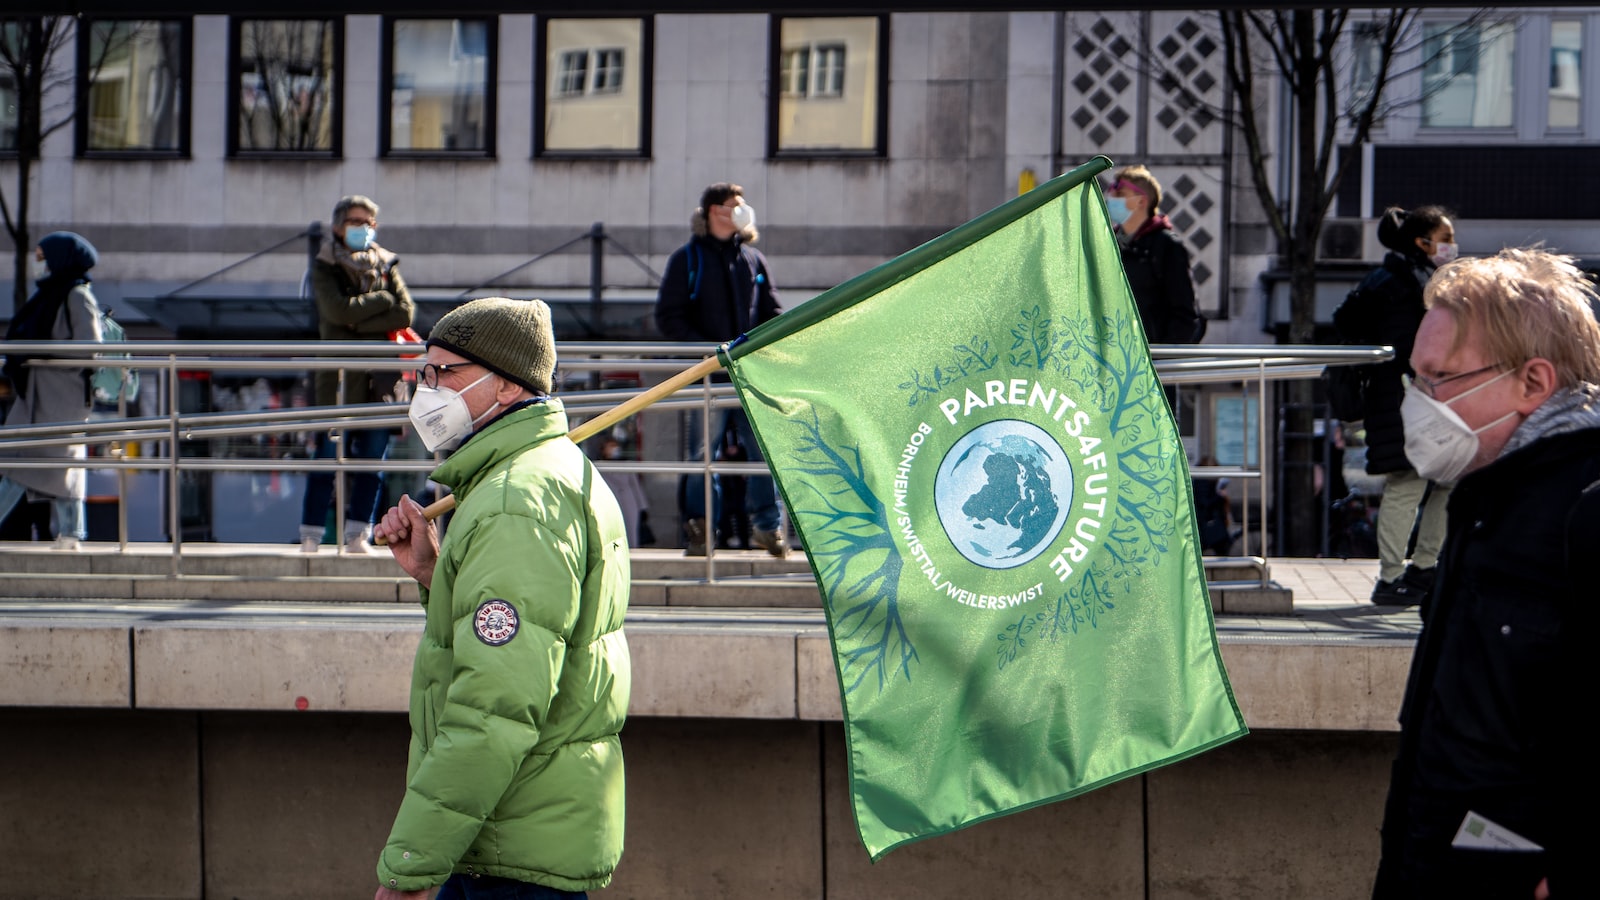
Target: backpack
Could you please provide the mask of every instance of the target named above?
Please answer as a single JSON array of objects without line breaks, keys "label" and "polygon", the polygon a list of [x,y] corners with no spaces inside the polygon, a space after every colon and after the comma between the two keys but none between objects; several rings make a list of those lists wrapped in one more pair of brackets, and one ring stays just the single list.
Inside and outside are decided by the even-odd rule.
[{"label": "backpack", "polygon": [[[121,399],[126,399],[130,403],[137,399],[140,383],[140,372],[136,369],[126,369],[113,365],[92,367],[84,372],[91,400],[96,404],[116,407]],[[126,330],[112,318],[112,310],[101,311],[97,305],[93,307],[99,320],[102,342],[122,342],[126,340]],[[100,360],[127,359],[130,355],[126,353],[108,353],[99,355]],[[67,316],[68,328],[71,337],[71,317]]]},{"label": "backpack", "polygon": [[1321,376],[1330,411],[1334,418],[1344,422],[1358,421],[1364,418],[1366,406],[1366,392],[1370,374],[1368,365],[1333,365],[1325,367]]},{"label": "backpack", "polygon": [[[1324,368],[1321,378],[1331,414],[1341,422],[1361,421],[1365,417],[1367,389],[1372,375],[1372,364],[1356,365],[1331,365]],[[1378,301],[1368,293],[1364,282],[1348,293],[1345,300],[1334,314],[1334,321],[1350,320],[1353,316],[1358,323],[1369,315],[1371,306]],[[1341,331],[1341,341],[1346,344],[1364,343]]]}]

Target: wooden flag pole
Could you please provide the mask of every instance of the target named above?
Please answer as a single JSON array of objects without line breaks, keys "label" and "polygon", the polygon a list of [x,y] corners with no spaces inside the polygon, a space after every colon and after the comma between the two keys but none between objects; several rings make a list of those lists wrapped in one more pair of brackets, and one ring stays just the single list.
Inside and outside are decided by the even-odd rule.
[{"label": "wooden flag pole", "polygon": [[[579,443],[616,423],[714,372],[723,367],[718,357],[714,356],[708,358],[608,411],[573,428],[569,433],[569,438],[575,443]],[[452,493],[423,508],[423,516],[430,521],[454,508],[456,502]],[[374,541],[382,546],[382,541]]]}]

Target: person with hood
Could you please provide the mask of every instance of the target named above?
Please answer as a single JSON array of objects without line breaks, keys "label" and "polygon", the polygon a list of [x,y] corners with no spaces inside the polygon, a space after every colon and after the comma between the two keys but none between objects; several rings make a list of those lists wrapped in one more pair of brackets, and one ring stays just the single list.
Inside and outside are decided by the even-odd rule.
[{"label": "person with hood", "polygon": [[[1384,488],[1377,518],[1379,573],[1370,599],[1373,604],[1403,606],[1425,604],[1434,579],[1434,569],[1445,531],[1449,484],[1432,484],[1418,475],[1406,453],[1406,436],[1401,413],[1404,390],[1402,378],[1411,374],[1409,362],[1416,333],[1425,313],[1424,288],[1437,268],[1456,257],[1455,234],[1449,212],[1440,206],[1424,206],[1408,211],[1394,206],[1385,211],[1378,224],[1378,240],[1389,250],[1380,266],[1365,277],[1334,313],[1333,321],[1342,338],[1349,343],[1394,346],[1394,359],[1366,367],[1362,414],[1366,437],[1366,472],[1384,477]],[[1407,558],[1413,530],[1417,535],[1408,566]]]},{"label": "person with hood", "polygon": [[[37,289],[12,318],[6,336],[6,341],[102,341],[100,311],[87,273],[97,264],[98,253],[90,242],[73,232],[55,232],[44,236],[34,250]],[[9,455],[62,458],[61,468],[6,468],[0,462],[0,521],[7,517],[23,498],[51,500],[55,517],[57,549],[76,550],[86,535],[85,499],[86,473],[82,466],[68,467],[65,460],[83,460],[87,454],[83,443],[26,449]],[[92,409],[89,369],[28,367],[28,357],[9,353],[0,372],[10,384],[14,400],[5,417],[5,425],[15,427],[34,425],[88,422]]]},{"label": "person with hood", "polygon": [[[669,257],[658,293],[655,312],[658,327],[666,339],[679,342],[716,343],[730,341],[783,312],[763,254],[752,246],[758,239],[753,209],[745,200],[740,185],[723,182],[707,186],[691,216],[692,238]],[[746,497],[754,543],[778,558],[787,557],[788,549],[771,477],[756,477],[747,480]],[[708,543],[715,544],[714,524],[720,519],[720,508],[705,510],[703,476],[684,478],[679,487],[688,555],[705,555]],[[735,428],[754,462],[764,460],[743,409],[729,409],[723,428],[713,431],[714,436]],[[690,439],[695,448],[690,459],[703,459],[702,432],[697,416],[690,415]],[[714,483],[714,507],[720,507],[720,494]],[[717,373],[716,380],[727,382],[726,373]]]},{"label": "person with hood", "polygon": [[410,708],[411,741],[404,796],[377,866],[379,900],[426,900],[431,889],[443,884],[437,900],[497,897],[580,898],[609,884],[623,849],[625,805],[623,757],[619,737],[631,695],[631,661],[623,629],[631,582],[627,530],[617,501],[591,461],[571,439],[562,402],[550,396],[556,357],[549,307],[544,302],[489,298],[470,301],[443,316],[431,332],[409,415],[428,451],[450,453],[429,478],[451,489],[458,505],[443,536],[409,495],[385,513],[373,533],[418,584],[426,618],[413,669]]},{"label": "person with hood", "polygon": [[1198,310],[1188,251],[1177,236],[1168,217],[1159,213],[1162,197],[1161,185],[1146,167],[1135,165],[1119,171],[1108,194],[1107,208],[1119,242],[1122,260],[1148,343],[1195,344],[1204,336],[1205,322]]},{"label": "person with hood", "polygon": [[[399,257],[376,243],[378,204],[365,196],[351,195],[340,198],[333,211],[331,237],[325,240],[310,270],[310,285],[316,306],[320,339],[333,341],[388,340],[391,333],[410,328],[415,306],[398,268]],[[326,370],[315,373],[315,404],[324,406],[401,400],[395,389],[400,380],[394,372],[346,371],[341,395],[338,371]],[[361,554],[369,553],[368,537],[378,511],[383,482],[383,473],[359,471],[349,474],[344,530],[345,552]],[[299,533],[303,552],[317,553],[336,490],[332,472],[311,472],[307,478]],[[354,459],[386,459],[390,436],[388,429],[346,429],[344,457]],[[317,433],[313,457],[332,460],[338,456],[328,432]]]},{"label": "person with hood", "polygon": [[1593,756],[1583,713],[1594,673],[1592,645],[1597,616],[1593,585],[1600,576],[1592,546],[1600,530],[1600,326],[1589,311],[1597,291],[1572,258],[1534,249],[1507,249],[1492,257],[1455,261],[1440,267],[1425,289],[1426,312],[1416,333],[1402,408],[1406,454],[1421,478],[1455,486],[1434,589],[1416,645],[1399,717],[1401,729],[1381,831],[1381,857],[1372,894],[1377,899],[1439,897],[1510,898],[1600,897],[1600,880],[1591,859],[1599,832],[1588,781]]}]

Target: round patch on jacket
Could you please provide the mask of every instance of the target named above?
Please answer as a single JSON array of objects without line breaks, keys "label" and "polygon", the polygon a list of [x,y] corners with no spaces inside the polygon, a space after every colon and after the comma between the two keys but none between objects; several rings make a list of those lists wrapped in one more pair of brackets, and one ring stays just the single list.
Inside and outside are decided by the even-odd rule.
[{"label": "round patch on jacket", "polygon": [[499,646],[507,643],[515,637],[519,626],[518,614],[512,605],[501,599],[491,599],[480,605],[474,616],[475,631],[480,640],[491,646]]}]

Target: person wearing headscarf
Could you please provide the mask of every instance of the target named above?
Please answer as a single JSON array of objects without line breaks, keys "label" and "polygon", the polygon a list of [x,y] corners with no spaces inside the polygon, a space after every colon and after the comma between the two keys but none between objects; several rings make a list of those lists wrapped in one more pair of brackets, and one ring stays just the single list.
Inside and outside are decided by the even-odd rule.
[{"label": "person wearing headscarf", "polygon": [[[36,291],[14,315],[6,333],[6,341],[101,341],[100,314],[88,273],[99,261],[95,247],[80,235],[66,231],[50,233],[34,249]],[[85,468],[66,465],[66,460],[83,460],[87,454],[83,443],[31,448],[10,452],[0,451],[0,456],[59,457],[65,462],[57,468],[6,468],[0,458],[0,520],[6,518],[23,498],[51,500],[56,523],[56,548],[75,550],[85,537]],[[33,357],[8,353],[0,374],[11,386],[13,402],[5,417],[6,427],[87,422],[93,407],[88,368],[47,368],[27,365]]]}]

